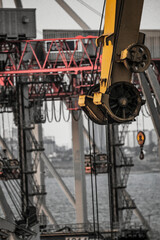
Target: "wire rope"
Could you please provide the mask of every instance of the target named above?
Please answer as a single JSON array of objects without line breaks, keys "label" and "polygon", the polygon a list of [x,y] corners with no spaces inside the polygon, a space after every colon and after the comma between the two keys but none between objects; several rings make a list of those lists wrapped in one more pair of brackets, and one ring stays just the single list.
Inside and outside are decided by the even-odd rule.
[{"label": "wire rope", "polygon": [[62,104],[60,100],[59,107],[59,118],[57,118],[56,114],[55,101],[53,101],[53,104],[54,116],[56,122],[60,122],[61,118],[62,108]]},{"label": "wire rope", "polygon": [[[21,196],[17,189],[21,190],[20,183],[19,184],[18,179],[13,179],[15,178],[15,174],[11,171],[10,175],[14,178],[10,181],[10,183],[15,191],[15,194],[16,192],[19,198],[21,197]],[[6,164],[9,170],[10,167],[8,163],[6,161]],[[14,191],[10,191],[13,193],[14,193]]]},{"label": "wire rope", "polygon": [[14,197],[16,201],[17,205],[18,203],[20,207],[20,195],[17,190],[14,186],[12,182],[12,180],[7,182],[9,187],[10,187],[11,191],[10,191]]},{"label": "wire rope", "polygon": [[92,163],[93,165],[92,161],[91,146],[91,142],[90,127],[90,121],[88,117],[88,127],[89,143],[89,151],[90,159],[91,175],[91,188],[92,194],[91,192],[92,196],[92,205],[93,221],[93,225],[94,233],[96,232],[95,223],[95,214],[94,199],[94,194],[93,179],[93,170]]},{"label": "wire rope", "polygon": [[147,105],[145,103],[144,108],[145,106],[145,110],[148,116],[150,117],[151,115],[149,112],[148,108],[147,110]]},{"label": "wire rope", "polygon": [[7,114],[8,128],[9,128],[8,131],[8,136],[11,141],[11,130],[10,126],[11,128],[9,117],[9,113],[7,113]]},{"label": "wire rope", "polygon": [[64,107],[64,102],[62,102],[62,111],[63,119],[65,122],[69,122],[70,118],[70,110],[68,110],[69,114],[68,112],[68,118],[67,119],[65,118]]},{"label": "wire rope", "polygon": [[107,132],[106,137],[107,135],[106,140],[107,151],[108,157],[108,181],[109,197],[109,204],[110,208],[109,206],[110,214],[110,221],[111,235],[111,239],[113,239],[113,221],[112,210],[110,209],[113,209],[112,203],[113,195],[111,189],[112,187],[113,189],[112,182],[112,170],[111,153],[111,137],[110,128],[111,124],[108,123],[106,129]]},{"label": "wire rope", "polygon": [[101,18],[99,29],[99,37],[100,35],[102,26],[103,18],[104,18],[104,14],[105,10],[106,0],[104,0],[102,9]]},{"label": "wire rope", "polygon": [[53,120],[53,100],[51,103],[51,111],[50,109],[51,113],[51,118],[49,118],[49,111],[47,101],[45,101],[45,115],[49,123],[51,123]]},{"label": "wire rope", "polygon": [[[21,212],[17,206],[13,198],[7,185],[3,180],[3,183],[8,194],[8,195],[10,198],[20,218],[22,216],[21,213]],[[15,216],[14,217],[16,220]]]},{"label": "wire rope", "polygon": [[144,117],[149,118],[150,117],[147,113],[147,116],[144,112],[144,106],[142,106],[141,111]]},{"label": "wire rope", "polygon": [[3,134],[3,139],[5,139],[5,131],[4,118],[4,113],[2,113],[2,122]]},{"label": "wire rope", "polygon": [[[106,3],[106,0],[104,0],[103,5],[101,16],[100,26],[99,27],[98,36],[100,36],[101,32],[102,25],[104,14],[105,7]],[[91,81],[92,79],[91,83],[93,81],[94,83],[94,69],[96,61],[97,54],[98,50],[98,46],[96,46],[95,57],[95,58],[92,71],[91,74]],[[97,65],[99,65],[99,63],[100,53],[97,60]],[[97,70],[96,73],[98,73]]]},{"label": "wire rope", "polygon": [[116,49],[118,40],[119,32],[121,24],[122,13],[123,11],[124,4],[124,0],[121,0],[119,13],[117,21],[117,24],[115,28],[114,35],[115,35],[113,45],[113,50],[112,57],[110,65],[109,73],[108,78],[108,84],[110,87],[111,82],[111,78],[112,70],[113,65],[116,53]]},{"label": "wire rope", "polygon": [[145,128],[144,116],[142,114],[142,123],[143,133]]},{"label": "wire rope", "polygon": [[136,122],[137,132],[138,134],[139,128],[139,121],[138,123],[139,118],[137,116]]},{"label": "wire rope", "polygon": [[99,215],[98,200],[98,192],[97,179],[97,175],[96,162],[96,158],[95,143],[95,131],[94,126],[95,126],[93,122],[92,123],[93,139],[93,157],[94,167],[95,175],[94,173],[95,179],[95,187],[96,203],[96,210],[97,224],[98,238],[99,240]]},{"label": "wire rope", "polygon": [[13,126],[14,122],[12,117],[12,125],[11,138],[11,150],[13,153],[14,149],[14,141],[13,138],[14,140],[13,131],[14,127],[13,129],[14,124]]}]

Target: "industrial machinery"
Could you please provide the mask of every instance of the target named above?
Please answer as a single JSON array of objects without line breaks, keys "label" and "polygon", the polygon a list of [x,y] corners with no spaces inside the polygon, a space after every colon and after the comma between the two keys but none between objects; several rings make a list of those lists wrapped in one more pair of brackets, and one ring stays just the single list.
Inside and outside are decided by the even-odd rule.
[{"label": "industrial machinery", "polygon": [[79,98],[79,104],[92,121],[98,124],[106,124],[109,122],[116,122],[121,123],[131,121],[138,115],[142,104],[144,103],[137,89],[131,82],[132,73],[137,73],[145,71],[149,67],[151,58],[150,53],[147,47],[143,45],[144,43],[144,34],[139,32],[140,23],[143,4],[143,0],[129,0],[131,1],[123,0],[107,0],[106,5],[105,20],[104,33],[97,40],[97,46],[103,45],[101,76],[100,83],[89,90],[88,95],[81,95]]},{"label": "industrial machinery", "polygon": [[[29,238],[35,234],[39,240],[39,217],[37,212],[41,210],[55,225],[51,232],[52,236],[48,234],[46,224],[40,225],[41,231],[41,239],[58,238],[62,236],[69,239],[86,237],[86,239],[100,238],[111,239],[136,239],[146,239],[146,233],[149,228],[144,219],[141,217],[146,228],[131,229],[121,228],[122,211],[126,211],[127,215],[124,224],[128,223],[131,218],[131,211],[134,210],[138,212],[135,204],[126,190],[127,182],[130,169],[133,165],[132,159],[126,158],[120,148],[121,145],[117,138],[117,131],[112,123],[121,123],[132,121],[139,113],[143,101],[140,93],[131,81],[132,73],[144,72],[150,64],[150,52],[144,45],[144,34],[138,32],[143,4],[143,0],[107,0],[104,34],[97,39],[97,47],[103,46],[101,67],[99,63],[100,50],[96,51],[95,44],[95,36],[84,37],[80,36],[68,39],[64,38],[33,40],[23,40],[5,41],[0,43],[0,50],[3,57],[0,61],[1,66],[0,81],[1,85],[0,92],[0,108],[2,112],[13,111],[15,120],[18,127],[19,153],[19,162],[10,155],[11,161],[0,159],[1,180],[14,180],[18,185],[20,180],[20,198],[21,208],[20,217],[13,229],[9,226],[8,232],[16,233],[19,238]],[[89,167],[95,174],[97,165],[100,173],[102,164],[109,177],[110,189],[110,208],[111,224],[110,229],[101,233],[98,226],[93,228],[88,224],[86,210],[83,205],[85,202],[84,183],[79,169],[83,169],[83,151],[78,144],[82,138],[82,129],[78,130],[80,121],[73,121],[74,131],[73,141],[76,146],[74,150],[77,177],[75,181],[77,185],[75,199],[67,188],[43,151],[42,138],[39,133],[34,135],[34,130],[39,128],[38,124],[46,122],[42,112],[43,102],[59,100],[64,100],[68,110],[80,110],[75,101],[81,93],[79,104],[93,122],[104,125],[108,123],[110,136],[108,137],[110,146],[107,156],[95,154],[86,156]],[[43,185],[43,173],[44,167],[41,160],[43,160],[52,175],[56,178],[72,205],[77,211],[77,222],[83,223],[82,230],[72,228],[68,228],[65,234],[61,231],[66,231],[66,227],[60,228],[43,203],[45,192]],[[95,158],[95,162],[91,162],[89,158]],[[101,72],[100,84],[97,84]],[[7,174],[10,169],[13,175]],[[5,201],[2,202],[7,209]],[[6,199],[2,194],[2,199]],[[6,165],[10,164],[9,169]],[[5,214],[9,215],[7,210]],[[42,204],[41,209],[39,202]],[[116,158],[118,154],[118,162]]]}]

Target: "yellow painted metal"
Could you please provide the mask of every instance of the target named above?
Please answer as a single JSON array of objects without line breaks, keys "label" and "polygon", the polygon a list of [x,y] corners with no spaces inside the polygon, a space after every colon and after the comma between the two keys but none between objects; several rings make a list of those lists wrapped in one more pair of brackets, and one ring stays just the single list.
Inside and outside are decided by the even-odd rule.
[{"label": "yellow painted metal", "polygon": [[[116,6],[117,0],[107,0],[106,5],[105,17],[104,32],[104,39],[103,48],[102,59],[101,72],[100,91],[101,93],[105,93],[109,80],[110,76],[111,64],[113,52],[113,42],[110,40],[106,41],[109,35],[110,35],[114,34],[115,28],[116,9]],[[103,80],[106,79],[106,81]]]},{"label": "yellow painted metal", "polygon": [[[101,70],[100,92],[105,93],[108,87],[115,82],[124,81],[131,82],[131,71],[125,68],[124,63],[120,62],[120,58],[121,52],[128,48],[129,45],[138,43],[139,37],[139,28],[142,10],[144,0],[107,0],[106,5],[105,20],[104,33],[97,42],[103,41],[103,48]],[[114,50],[114,57],[113,54],[113,48]],[[127,56],[127,52],[122,52],[125,53]],[[117,36],[117,38],[114,37]]]},{"label": "yellow painted metal", "polygon": [[101,105],[102,103],[102,93],[100,92],[96,92],[95,94],[94,92],[93,103],[96,105]]},{"label": "yellow painted metal", "polygon": [[[111,110],[115,107],[113,107],[110,100],[110,90],[113,85],[115,87],[117,83],[120,83],[119,87],[124,85],[123,83],[131,84],[132,89],[131,79],[132,73],[132,67],[126,67],[125,63],[128,59],[129,53],[129,46],[133,46],[133,44],[143,44],[144,39],[144,35],[139,33],[139,29],[143,5],[144,0],[107,0],[106,2],[104,32],[96,41],[97,46],[100,46],[101,43],[103,47],[101,67],[101,75],[100,86],[99,91],[95,92],[92,91],[92,100],[89,96],[83,97],[79,100],[79,104],[89,117],[94,121],[99,124],[106,124],[108,116],[113,120],[119,122],[132,121],[139,113],[140,107],[142,102],[140,97],[137,95],[137,107],[131,115],[126,117],[125,113],[121,118],[120,118],[117,112]],[[121,98],[123,98],[124,93],[122,92],[120,87],[120,91],[117,87],[115,91],[119,91],[117,103],[122,108],[124,107],[121,103]],[[133,62],[132,66],[137,63]],[[125,87],[123,91],[127,91]],[[129,64],[131,62],[126,62]]]},{"label": "yellow painted metal", "polygon": [[80,95],[78,101],[78,103],[80,107],[84,107],[85,105],[85,101],[86,95]]},{"label": "yellow painted metal", "polygon": [[127,58],[128,54],[128,49],[124,49],[126,50],[121,51],[121,55],[120,58],[121,60],[125,60]]}]

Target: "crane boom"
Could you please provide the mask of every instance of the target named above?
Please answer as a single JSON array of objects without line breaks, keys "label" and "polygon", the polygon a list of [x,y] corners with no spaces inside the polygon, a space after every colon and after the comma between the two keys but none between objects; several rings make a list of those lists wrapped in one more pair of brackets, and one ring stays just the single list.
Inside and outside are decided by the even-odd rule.
[{"label": "crane boom", "polygon": [[106,4],[104,32],[97,40],[97,46],[103,45],[101,75],[101,79],[99,85],[94,87],[90,90],[88,95],[81,95],[79,99],[79,104],[82,108],[93,121],[99,124],[105,124],[108,122],[125,122],[133,120],[139,113],[141,106],[143,103],[140,94],[131,82],[132,72],[142,72],[146,70],[150,63],[150,53],[147,47],[143,45],[144,41],[144,34],[139,32],[140,23],[143,5],[143,0],[108,0]]}]

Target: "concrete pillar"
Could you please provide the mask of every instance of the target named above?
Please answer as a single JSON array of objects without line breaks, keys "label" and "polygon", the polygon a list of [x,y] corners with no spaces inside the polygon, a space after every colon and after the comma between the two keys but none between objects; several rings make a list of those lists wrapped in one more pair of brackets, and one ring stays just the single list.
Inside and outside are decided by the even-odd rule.
[{"label": "concrete pillar", "polygon": [[118,136],[118,125],[116,124],[109,124],[108,127],[108,134],[107,143],[108,147],[107,149],[109,165],[110,165],[108,176],[109,186],[109,192],[110,212],[110,216],[111,230],[117,229],[117,227],[120,227],[122,223],[122,211],[118,211],[122,206],[122,189],[123,187],[121,181],[121,172],[120,167],[116,167],[121,164],[120,159],[120,154],[118,150],[118,143],[119,145]]},{"label": "concrete pillar", "polygon": [[83,122],[82,115],[78,117],[79,112],[75,112],[74,114],[77,120],[79,118],[78,122],[72,117],[72,132],[73,152],[74,171],[75,175],[75,186],[76,210],[76,219],[77,223],[87,223],[87,209],[86,190],[85,172],[84,159],[84,151],[83,132]]}]

